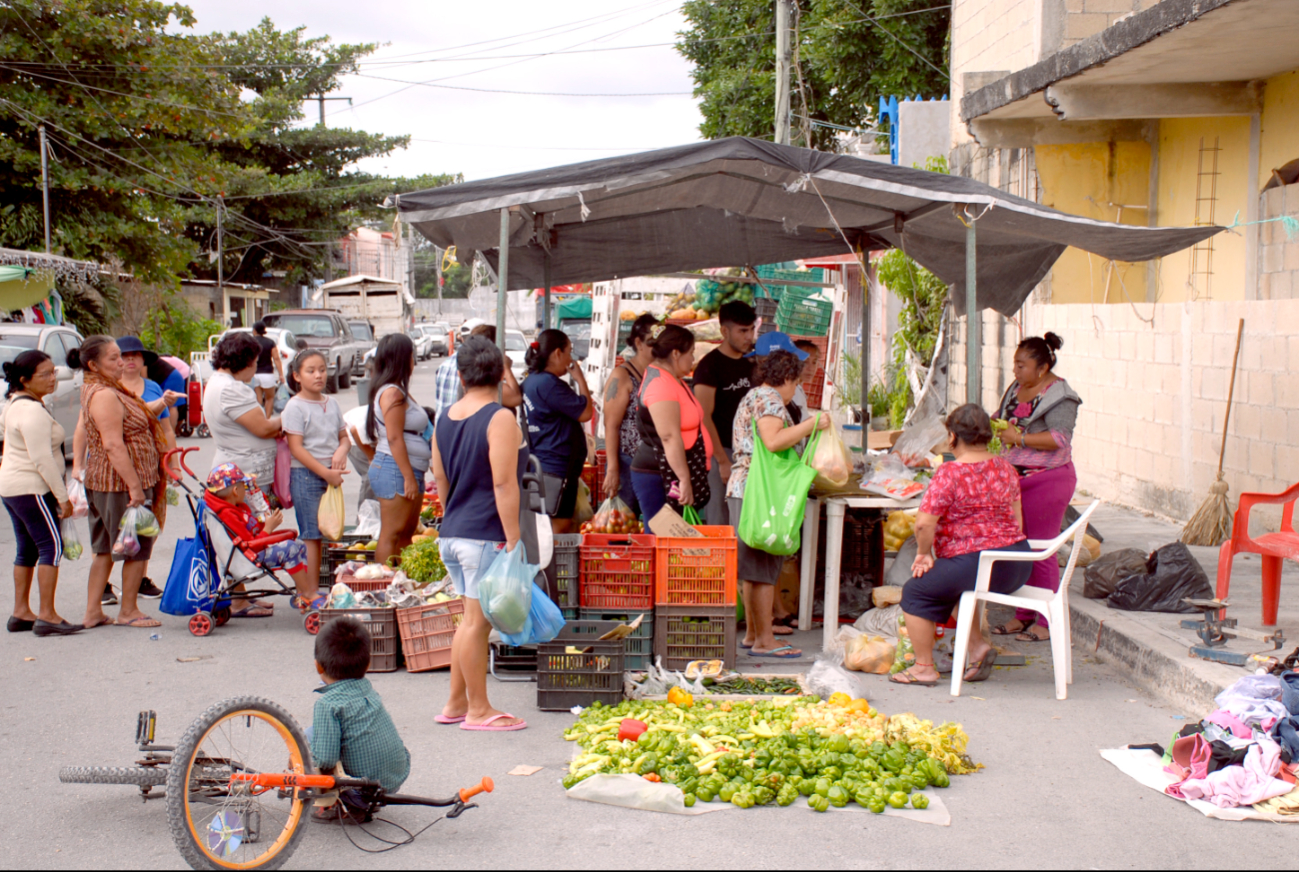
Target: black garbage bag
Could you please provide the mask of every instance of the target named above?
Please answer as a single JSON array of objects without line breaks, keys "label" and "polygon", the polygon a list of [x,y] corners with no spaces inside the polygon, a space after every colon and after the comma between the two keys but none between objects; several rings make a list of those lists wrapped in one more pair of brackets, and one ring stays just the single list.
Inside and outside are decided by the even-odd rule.
[{"label": "black garbage bag", "polygon": [[1086,598],[1105,599],[1111,595],[1120,581],[1130,576],[1146,574],[1147,554],[1137,549],[1127,548],[1104,555],[1085,568],[1083,593]]},{"label": "black garbage bag", "polygon": [[1184,543],[1175,542],[1157,549],[1147,560],[1145,573],[1120,579],[1108,600],[1109,607],[1125,610],[1182,613],[1191,613],[1199,611],[1181,602],[1186,597],[1211,599],[1214,595],[1208,577]]}]

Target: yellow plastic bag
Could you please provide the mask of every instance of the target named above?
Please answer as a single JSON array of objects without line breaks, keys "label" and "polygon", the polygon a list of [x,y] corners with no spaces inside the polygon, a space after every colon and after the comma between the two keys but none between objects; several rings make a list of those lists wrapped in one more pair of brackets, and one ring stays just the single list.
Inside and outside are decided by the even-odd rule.
[{"label": "yellow plastic bag", "polygon": [[323,496],[318,509],[317,524],[324,539],[334,541],[340,539],[344,531],[345,511],[344,497],[340,487],[330,485]]},{"label": "yellow plastic bag", "polygon": [[853,466],[851,453],[840,435],[837,427],[832,423],[829,428],[821,432],[814,447],[810,465],[818,473],[813,487],[830,488],[841,488],[847,485],[851,475]]},{"label": "yellow plastic bag", "polygon": [[844,667],[850,670],[876,674],[885,674],[889,672],[895,658],[895,646],[879,635],[871,637],[863,633],[853,639],[849,644],[845,652]]}]

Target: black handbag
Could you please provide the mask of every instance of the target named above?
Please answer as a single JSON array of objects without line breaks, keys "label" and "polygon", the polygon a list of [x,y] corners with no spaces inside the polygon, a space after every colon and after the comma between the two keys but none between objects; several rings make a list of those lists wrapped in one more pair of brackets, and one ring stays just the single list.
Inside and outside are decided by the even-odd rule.
[{"label": "black handbag", "polygon": [[[701,425],[693,446],[685,451],[693,498],[694,506],[699,507],[707,505],[711,496],[709,481],[709,468],[705,437]],[[661,440],[651,440],[650,444],[657,460],[666,493],[671,493],[673,484],[679,484],[679,478],[671,466],[662,447]],[[680,502],[669,497],[668,501],[679,514],[683,510]]]}]

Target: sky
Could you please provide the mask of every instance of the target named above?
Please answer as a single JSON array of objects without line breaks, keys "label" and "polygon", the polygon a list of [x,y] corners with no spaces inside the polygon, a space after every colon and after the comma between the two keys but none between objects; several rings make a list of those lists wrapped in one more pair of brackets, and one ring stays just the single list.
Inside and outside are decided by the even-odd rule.
[{"label": "sky", "polygon": [[[306,24],[305,36],[329,35],[336,43],[381,43],[333,96],[351,97],[354,103],[326,102],[326,124],[391,135],[411,135],[410,146],[387,157],[362,161],[358,169],[393,176],[459,172],[471,180],[698,141],[701,116],[691,93],[690,64],[670,46],[685,25],[677,0],[569,0],[547,3],[524,0],[475,0],[471,3],[401,0],[342,3],[335,0],[186,0],[198,19],[194,32],[249,30],[267,15],[281,31]],[[311,103],[304,124],[317,124],[318,105]],[[547,95],[656,94],[664,96],[553,96]],[[433,80],[437,86],[404,84]],[[492,91],[547,92],[515,94]]]}]

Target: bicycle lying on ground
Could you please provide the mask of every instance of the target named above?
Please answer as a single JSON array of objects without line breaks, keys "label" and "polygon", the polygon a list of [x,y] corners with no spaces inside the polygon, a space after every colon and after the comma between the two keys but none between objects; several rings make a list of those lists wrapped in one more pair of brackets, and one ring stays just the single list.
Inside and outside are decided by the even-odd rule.
[{"label": "bicycle lying on ground", "polygon": [[[135,742],[143,756],[134,767],[64,767],[60,782],[138,785],[143,800],[165,798],[171,835],[183,858],[195,869],[276,869],[289,859],[303,836],[314,802],[328,791],[355,790],[369,806],[366,818],[384,806],[409,805],[452,808],[444,817],[454,818],[477,805],[469,801],[480,793],[494,790],[489,777],[445,800],[386,793],[376,781],[313,773],[308,741],[294,718],[275,702],[247,695],[215,703],[188,727],[177,746],[155,745],[156,713],[140,712]],[[373,836],[393,848],[411,842],[418,833],[397,842]],[[165,794],[152,792],[165,786]]]}]

